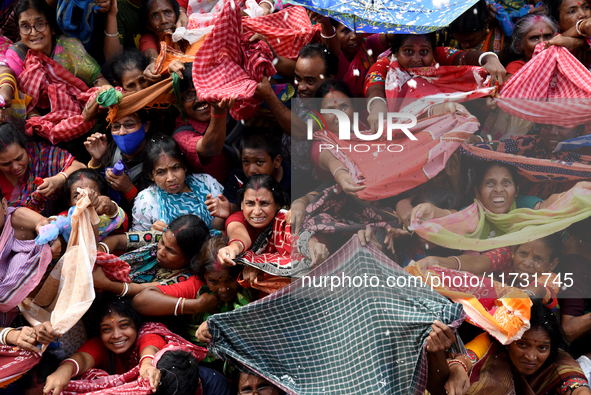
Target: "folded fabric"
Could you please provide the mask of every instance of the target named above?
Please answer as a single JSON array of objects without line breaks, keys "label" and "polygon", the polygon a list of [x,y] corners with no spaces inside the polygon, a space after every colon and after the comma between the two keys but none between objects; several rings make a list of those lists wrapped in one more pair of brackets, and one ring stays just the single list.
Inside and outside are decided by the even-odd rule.
[{"label": "folded fabric", "polygon": [[236,98],[235,106],[229,111],[232,117],[238,120],[243,120],[253,116],[262,101],[253,97],[257,85],[263,78],[272,76],[276,74],[276,70],[272,63],[273,55],[268,45],[262,41],[248,42],[253,33],[241,34],[241,12],[233,1],[228,1],[216,20],[214,29],[209,33],[203,44],[196,54],[193,65],[193,81],[198,97],[202,100],[210,102],[216,102],[226,98]]},{"label": "folded fabric", "polygon": [[45,109],[50,108],[50,112],[44,116],[28,118],[26,125],[26,133],[31,136],[35,133],[48,140],[53,144],[64,141],[69,141],[84,134],[94,126],[94,121],[85,122],[81,114],[86,103],[92,96],[98,88],[89,89],[83,81],[77,78],[57,62],[43,54],[33,50],[29,50],[24,62],[24,71],[18,79],[20,89],[32,98],[27,108],[27,112],[31,112],[34,107]]},{"label": "folded fabric", "polygon": [[548,49],[543,50],[545,43],[537,44],[532,60],[528,62],[504,84],[497,102],[499,107],[505,112],[523,119],[543,124],[552,124],[572,128],[591,120],[589,109],[591,105],[591,72],[578,61],[566,48],[551,45]]},{"label": "folded fabric", "polygon": [[[340,394],[423,394],[428,376],[425,343],[434,319],[457,328],[465,318],[461,304],[451,302],[428,287],[408,281],[411,277],[372,245],[362,248],[357,237],[352,237],[348,243],[305,277],[262,299],[230,312],[211,316],[207,321],[212,340],[208,346],[210,352],[250,373],[260,375],[290,394],[319,394],[325,392]],[[345,284],[336,287],[317,285],[324,277],[344,279]],[[354,286],[346,283],[348,277],[357,285],[364,275],[377,286]],[[463,352],[463,345],[459,339],[454,351]]]}]

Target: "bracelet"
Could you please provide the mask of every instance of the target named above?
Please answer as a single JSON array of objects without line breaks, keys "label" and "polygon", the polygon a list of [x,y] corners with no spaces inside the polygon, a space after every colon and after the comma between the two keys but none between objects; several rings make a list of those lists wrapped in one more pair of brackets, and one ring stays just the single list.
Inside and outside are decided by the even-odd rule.
[{"label": "bracelet", "polygon": [[139,363],[140,367],[142,363],[145,358],[151,358],[153,360],[155,356],[153,355],[146,355],[142,357],[141,356]]},{"label": "bracelet", "polygon": [[186,297],[185,299],[184,297],[181,303],[180,310],[180,314],[183,315],[184,315],[184,306],[186,301]]},{"label": "bracelet", "polygon": [[87,166],[89,169],[93,169],[94,170],[98,169],[102,167],[101,165],[97,166],[91,166],[92,159],[88,162]]},{"label": "bracelet", "polygon": [[130,285],[129,284],[124,282],[123,284],[124,286],[123,291],[118,296],[122,298],[126,296],[129,291],[130,287]]},{"label": "bracelet", "polygon": [[110,250],[108,246],[103,242],[97,242],[98,246],[102,246],[104,248],[104,252],[108,254],[110,254]]},{"label": "bracelet", "polygon": [[576,30],[576,31],[579,35],[584,37],[585,36],[580,30],[580,25],[583,21],[584,20],[581,20],[577,21],[577,22],[575,26]]},{"label": "bracelet", "polygon": [[178,316],[178,310],[177,312],[180,302],[181,302],[183,298],[181,297],[179,297],[176,304],[174,312],[174,316]]},{"label": "bracelet", "polygon": [[229,246],[232,242],[239,242],[242,246],[242,251],[240,253],[244,252],[245,250],[246,252],[246,248],[245,245],[243,241],[239,239],[231,239],[228,243]]},{"label": "bracelet", "polygon": [[478,62],[479,66],[483,66],[482,64],[482,60],[485,56],[489,55],[493,55],[494,56],[498,59],[498,55],[496,53],[492,52],[483,52],[479,57]]},{"label": "bracelet", "polygon": [[367,111],[370,112],[371,104],[376,100],[381,100],[387,107],[387,102],[384,98],[377,96],[375,96],[368,100],[367,107]]},{"label": "bracelet", "polygon": [[80,366],[79,366],[78,362],[71,358],[67,358],[69,359],[66,359],[60,363],[60,366],[65,363],[67,362],[71,362],[72,363],[76,366],[76,370],[74,374],[71,375],[71,377],[73,377],[77,376],[80,370]]},{"label": "bracelet", "polygon": [[228,111],[226,108],[225,111],[223,114],[217,115],[213,113],[213,108],[211,112],[211,117],[216,118],[225,118],[228,112]]},{"label": "bracelet", "polygon": [[457,359],[453,359],[449,361],[448,362],[448,367],[450,367],[454,364],[458,364],[462,366],[467,374],[468,374],[468,370],[466,364],[463,362]]},{"label": "bracelet", "polygon": [[274,11],[275,5],[269,0],[261,0],[259,4],[259,7],[262,3],[266,3],[270,5],[272,11],[273,9]]},{"label": "bracelet", "polygon": [[67,176],[64,172],[59,172],[58,175],[62,175],[60,176],[64,177],[64,183],[66,182],[68,177]]},{"label": "bracelet", "polygon": [[348,168],[347,168],[343,166],[338,166],[340,167],[336,167],[338,168],[334,170],[333,175],[333,179],[336,175],[336,172],[341,169],[346,171],[349,172]]},{"label": "bracelet", "polygon": [[11,331],[15,330],[15,328],[9,327],[5,328],[0,332],[0,344],[4,345],[8,345],[7,340],[6,340],[8,335]]},{"label": "bracelet", "polygon": [[321,38],[326,39],[331,39],[335,37],[336,37],[336,29],[333,25],[333,34],[330,36],[326,36],[322,34],[322,30],[320,33]]},{"label": "bracelet", "polygon": [[117,207],[116,212],[112,215],[111,216],[107,215],[108,218],[112,219],[116,218],[119,214],[119,207],[117,203],[112,200],[110,201]]},{"label": "bracelet", "polygon": [[109,37],[117,37],[119,36],[119,32],[113,33],[115,34],[110,34],[105,31],[107,30],[104,30],[104,34]]},{"label": "bracelet", "polygon": [[124,194],[124,198],[128,201],[132,201],[138,193],[137,187],[134,185],[132,189],[128,192]]},{"label": "bracelet", "polygon": [[443,210],[445,211],[449,214],[447,215],[451,215],[452,214],[450,210],[446,209]]},{"label": "bracelet", "polygon": [[458,265],[457,271],[461,271],[461,263],[460,259],[456,256],[452,256],[451,258],[454,258],[456,261]]},{"label": "bracelet", "polygon": [[433,116],[433,110],[434,106],[435,105],[431,106],[428,108],[427,115],[429,117]]}]

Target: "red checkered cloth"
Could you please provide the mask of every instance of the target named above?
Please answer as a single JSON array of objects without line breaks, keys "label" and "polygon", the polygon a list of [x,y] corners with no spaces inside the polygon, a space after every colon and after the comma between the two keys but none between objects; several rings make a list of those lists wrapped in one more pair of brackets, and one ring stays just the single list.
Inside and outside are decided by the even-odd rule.
[{"label": "red checkered cloth", "polygon": [[244,18],[242,22],[246,32],[249,31],[262,34],[278,55],[286,57],[293,60],[297,59],[300,49],[311,41],[316,32],[320,31],[321,25],[319,24],[312,26],[305,8],[298,6],[294,6],[275,13],[260,17],[254,18]]},{"label": "red checkered cloth", "polygon": [[523,119],[543,124],[553,124],[569,128],[591,121],[591,113],[589,109],[591,102],[591,72],[584,67],[568,50],[562,47],[552,46],[546,50],[542,50],[544,43],[537,45],[533,58],[522,67],[503,87],[498,102],[499,107],[507,113]]},{"label": "red checkered cloth", "polygon": [[272,63],[273,55],[267,44],[261,41],[251,43],[247,41],[253,34],[252,32],[241,35],[241,10],[231,1],[227,1],[214,27],[197,53],[193,65],[193,81],[198,97],[202,100],[210,102],[216,102],[226,98],[237,98],[235,106],[229,111],[232,117],[238,120],[243,120],[253,116],[263,100],[252,98],[258,84],[266,76],[273,76],[277,72]]},{"label": "red checkered cloth", "polygon": [[118,281],[122,282],[131,283],[131,280],[129,276],[130,270],[130,265],[126,262],[122,260],[117,256],[100,251],[97,251],[97,256],[95,264],[102,267],[106,277],[113,281]]},{"label": "red checkered cloth", "polygon": [[28,113],[36,106],[43,109],[50,108],[50,112],[44,116],[30,118],[26,124],[26,133],[31,136],[35,130],[38,135],[47,139],[53,144],[64,141],[69,141],[84,134],[93,127],[94,122],[84,122],[81,114],[85,105],[97,88],[88,89],[85,83],[72,75],[69,71],[50,58],[34,50],[29,50],[24,63],[24,71],[18,78],[20,90],[33,98],[27,108]]}]

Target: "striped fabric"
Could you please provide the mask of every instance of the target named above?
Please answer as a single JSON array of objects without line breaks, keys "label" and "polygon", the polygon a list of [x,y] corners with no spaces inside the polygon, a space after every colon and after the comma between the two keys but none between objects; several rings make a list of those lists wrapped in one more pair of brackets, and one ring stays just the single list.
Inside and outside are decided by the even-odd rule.
[{"label": "striped fabric", "polygon": [[34,240],[17,240],[14,236],[14,230],[11,224],[11,215],[16,209],[9,206],[2,233],[0,236],[0,244],[2,248],[0,252],[0,312],[7,312],[14,308],[27,297],[30,292],[38,285],[52,259],[50,247],[46,244],[39,246],[35,244]]},{"label": "striped fabric", "polygon": [[46,109],[50,108],[51,112],[41,117],[33,117],[27,120],[26,129],[27,134],[31,137],[34,133],[48,140],[53,144],[64,141],[69,141],[84,134],[92,128],[95,122],[84,122],[81,114],[85,105],[97,88],[89,89],[83,81],[75,77],[67,70],[52,59],[36,51],[29,50],[24,63],[24,72],[18,77],[19,89],[33,98],[27,108],[28,113],[35,107]]},{"label": "striped fabric", "polygon": [[553,124],[569,128],[573,128],[591,120],[591,113],[589,109],[591,102],[591,72],[586,68],[565,48],[554,46],[542,51],[544,43],[537,46],[532,59],[528,62],[503,86],[498,103],[499,107],[507,113],[529,121],[544,124]]}]

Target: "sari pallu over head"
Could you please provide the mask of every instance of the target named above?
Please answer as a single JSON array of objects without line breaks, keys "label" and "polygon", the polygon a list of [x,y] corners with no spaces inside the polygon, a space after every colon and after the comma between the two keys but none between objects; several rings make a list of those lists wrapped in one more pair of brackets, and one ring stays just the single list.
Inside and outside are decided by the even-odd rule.
[{"label": "sari pallu over head", "polygon": [[138,332],[138,337],[135,344],[135,347],[130,358],[130,366],[136,366],[128,372],[118,375],[108,375],[108,373],[99,369],[92,369],[86,372],[77,380],[71,380],[61,393],[65,395],[91,394],[95,395],[120,394],[148,395],[152,393],[149,380],[139,377],[140,350],[138,348],[139,340],[144,336],[150,334],[156,334],[161,336],[166,340],[167,345],[157,353],[152,364],[156,365],[162,354],[170,350],[176,350],[180,349],[192,353],[195,358],[200,362],[207,354],[207,349],[196,346],[166,328],[163,324],[151,322],[144,324]]},{"label": "sari pallu over head", "polygon": [[576,186],[563,194],[552,204],[548,208],[541,210],[535,210],[524,208],[511,210],[508,214],[496,214],[487,212],[482,204],[475,199],[475,203],[460,211],[447,216],[426,221],[420,224],[414,218],[411,224],[417,234],[426,240],[447,248],[478,251],[486,251],[496,248],[517,245],[536,240],[555,233],[566,228],[570,225],[591,216],[591,182]]}]

